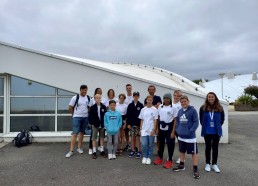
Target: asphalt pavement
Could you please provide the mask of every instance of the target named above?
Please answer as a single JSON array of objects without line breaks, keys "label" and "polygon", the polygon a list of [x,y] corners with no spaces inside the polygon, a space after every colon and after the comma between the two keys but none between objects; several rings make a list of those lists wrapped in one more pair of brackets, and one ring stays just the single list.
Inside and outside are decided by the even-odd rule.
[{"label": "asphalt pavement", "polygon": [[[129,152],[126,152],[115,160],[110,160],[99,156],[95,161],[86,153],[88,149],[88,144],[84,145],[85,154],[76,154],[70,158],[64,158],[69,148],[69,143],[36,143],[20,148],[14,147],[12,143],[0,148],[0,186],[19,185],[88,185],[128,185],[132,186],[151,185],[178,185],[182,186],[187,185],[199,185],[197,186],[207,185],[211,186],[216,185],[236,185],[240,186],[245,185],[258,185],[258,112],[229,112],[229,144],[220,144],[218,163],[221,173],[209,172],[205,172],[204,168],[205,164],[204,148],[204,144],[198,144],[199,152],[199,167],[201,178],[197,180],[192,177],[192,163],[190,154],[186,158],[186,170],[181,172],[174,172],[170,169],[165,169],[161,166],[151,165],[142,165],[141,160],[128,157]],[[179,156],[177,143],[174,155],[177,158]],[[153,161],[156,157],[156,148],[154,151]]]}]

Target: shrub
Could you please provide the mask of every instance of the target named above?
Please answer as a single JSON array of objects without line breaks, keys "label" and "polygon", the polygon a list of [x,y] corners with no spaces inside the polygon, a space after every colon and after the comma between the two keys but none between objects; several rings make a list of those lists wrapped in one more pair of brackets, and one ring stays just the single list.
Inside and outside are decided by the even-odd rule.
[{"label": "shrub", "polygon": [[242,94],[244,95],[239,96],[236,101],[235,103],[238,104],[252,104],[253,100],[252,95],[246,94]]},{"label": "shrub", "polygon": [[244,93],[247,94],[257,97],[255,98],[258,99],[258,86],[252,85],[250,85],[244,89]]}]

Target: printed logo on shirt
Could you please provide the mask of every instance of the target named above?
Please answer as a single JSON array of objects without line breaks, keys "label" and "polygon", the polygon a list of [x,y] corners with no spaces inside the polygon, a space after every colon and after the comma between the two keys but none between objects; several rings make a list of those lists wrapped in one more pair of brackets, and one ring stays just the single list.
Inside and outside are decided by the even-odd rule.
[{"label": "printed logo on shirt", "polygon": [[188,120],[185,115],[184,113],[181,117],[180,115],[180,122],[183,123],[187,123],[188,121]]},{"label": "printed logo on shirt", "polygon": [[100,110],[103,112],[104,112],[104,109]]},{"label": "printed logo on shirt", "polygon": [[140,107],[137,107],[137,110],[140,110]]},{"label": "printed logo on shirt", "polygon": [[152,111],[151,116],[154,116],[154,113]]},{"label": "printed logo on shirt", "polygon": [[109,116],[109,119],[112,120],[116,120],[117,118],[117,116]]},{"label": "printed logo on shirt", "polygon": [[169,115],[171,115],[171,112],[169,111],[166,113]]}]

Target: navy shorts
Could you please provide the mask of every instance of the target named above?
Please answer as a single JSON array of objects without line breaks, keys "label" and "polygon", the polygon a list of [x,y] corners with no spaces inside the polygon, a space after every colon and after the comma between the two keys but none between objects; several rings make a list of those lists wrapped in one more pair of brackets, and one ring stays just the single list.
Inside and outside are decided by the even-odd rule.
[{"label": "navy shorts", "polygon": [[179,148],[179,152],[184,153],[188,152],[186,153],[189,154],[198,154],[198,149],[196,141],[195,143],[189,143],[182,141],[178,140]]},{"label": "navy shorts", "polygon": [[71,133],[75,134],[79,134],[81,131],[84,135],[85,131],[85,130],[88,124],[88,117],[73,117],[72,122],[72,128],[73,132]]}]

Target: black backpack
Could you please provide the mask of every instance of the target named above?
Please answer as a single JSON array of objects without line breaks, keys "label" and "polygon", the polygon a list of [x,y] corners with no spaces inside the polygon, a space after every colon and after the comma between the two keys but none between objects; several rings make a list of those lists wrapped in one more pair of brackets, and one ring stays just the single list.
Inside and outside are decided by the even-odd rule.
[{"label": "black backpack", "polygon": [[17,134],[17,135],[14,139],[13,141],[14,145],[18,147],[18,148],[32,143],[32,137],[31,133],[25,130],[21,130],[21,132]]}]

